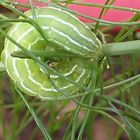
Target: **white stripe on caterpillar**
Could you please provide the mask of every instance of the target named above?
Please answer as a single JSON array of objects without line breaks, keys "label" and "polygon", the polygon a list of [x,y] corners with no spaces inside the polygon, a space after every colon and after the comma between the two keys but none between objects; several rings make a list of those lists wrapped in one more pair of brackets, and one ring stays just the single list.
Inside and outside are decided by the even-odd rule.
[{"label": "white stripe on caterpillar", "polygon": [[55,31],[53,32],[57,33],[63,37],[67,38],[70,42],[80,47],[81,48],[82,48],[90,52],[93,52],[93,50],[89,49],[85,46],[84,46],[77,42],[73,39],[67,35],[62,32],[57,30],[53,27],[51,27],[49,28],[53,30],[51,31]]},{"label": "white stripe on caterpillar", "polygon": [[26,86],[24,86],[26,85],[22,83],[24,82],[20,82],[20,85],[28,92],[34,94],[32,95],[36,95],[39,94],[35,91],[32,90],[34,89],[30,89]]},{"label": "white stripe on caterpillar", "polygon": [[[66,73],[62,75],[67,76],[68,76],[73,73],[75,69],[76,69],[78,65],[76,65],[71,69],[72,70]],[[60,77],[57,75],[49,75],[51,76],[49,77],[54,79]]]},{"label": "white stripe on caterpillar", "polygon": [[[68,14],[70,16],[82,24],[88,31],[92,33],[91,29],[85,24],[82,22],[76,17],[72,14],[67,11],[57,8],[50,6],[49,7],[49,8],[54,9],[57,11],[61,11],[60,12]],[[96,35],[93,34],[93,35],[100,46],[101,46],[101,42],[100,41],[96,36]],[[96,44],[95,43],[95,45],[96,45]]]},{"label": "white stripe on caterpillar", "polygon": [[[81,33],[80,32],[75,26],[67,22],[65,22],[65,21],[51,15],[38,15],[37,18],[50,18],[56,20],[54,21],[59,21],[61,23],[70,27],[80,36],[84,39],[91,43],[97,47],[98,47],[92,39],[85,36]],[[31,18],[32,18],[32,17],[31,16]]]}]

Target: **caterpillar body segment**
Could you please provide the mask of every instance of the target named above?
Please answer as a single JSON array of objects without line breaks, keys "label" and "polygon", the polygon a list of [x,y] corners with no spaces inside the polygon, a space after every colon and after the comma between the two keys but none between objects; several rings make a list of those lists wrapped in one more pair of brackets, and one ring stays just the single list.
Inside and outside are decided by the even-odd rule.
[{"label": "caterpillar body segment", "polygon": [[[36,15],[38,23],[42,28],[45,32],[47,38],[51,43],[55,43],[58,46],[64,49],[77,54],[88,56],[90,56],[96,59],[97,59],[99,53],[100,56],[101,54],[100,55],[101,49],[101,43],[94,33],[90,30],[90,28],[81,22],[81,21],[71,14],[63,10],[57,8],[51,7],[47,8],[41,8],[36,10]],[[32,18],[31,11],[26,12],[26,14],[31,18]]]},{"label": "caterpillar body segment", "polygon": [[[15,40],[24,47],[29,50],[36,50],[55,51],[57,54],[57,49],[67,50],[67,51],[85,56],[90,56],[94,59],[98,59],[101,53],[101,43],[97,38],[86,25],[81,22],[75,17],[67,12],[56,8],[50,7],[37,9],[34,11],[36,12],[37,22],[44,32],[48,42],[45,42],[43,38],[39,33],[33,26],[28,23],[17,23],[12,26],[8,33],[9,36]],[[15,51],[20,50],[16,45],[11,42],[6,38],[5,41],[4,49],[1,56],[2,60],[5,65],[7,73],[16,84],[19,88],[22,91],[30,96],[37,96],[43,99],[52,99],[57,98],[63,95],[56,90],[50,82],[48,78],[41,68],[33,60],[28,58],[24,59],[10,56]],[[90,75],[91,71],[87,64],[91,64],[91,61],[80,58],[72,58],[74,59],[67,58],[59,59],[55,61],[53,68],[62,74],[66,77],[72,80],[81,85],[86,86],[90,79]],[[70,83],[64,79],[53,73],[50,73],[50,77],[54,83],[62,92],[70,95],[76,93],[80,90],[77,86]],[[31,18],[32,18],[31,10],[24,13]],[[41,60],[45,62],[48,63],[48,60]]]}]

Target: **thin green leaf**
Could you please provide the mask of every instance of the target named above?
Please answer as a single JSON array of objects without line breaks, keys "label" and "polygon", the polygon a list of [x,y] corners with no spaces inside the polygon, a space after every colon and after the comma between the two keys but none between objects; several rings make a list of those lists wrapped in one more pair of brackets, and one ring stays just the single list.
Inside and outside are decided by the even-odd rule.
[{"label": "thin green leaf", "polygon": [[45,127],[43,125],[41,121],[38,116],[37,116],[32,108],[29,104],[27,100],[26,100],[24,96],[17,88],[16,86],[16,89],[19,95],[23,101],[26,105],[29,110],[37,125],[44,136],[45,140],[51,140],[51,138]]}]

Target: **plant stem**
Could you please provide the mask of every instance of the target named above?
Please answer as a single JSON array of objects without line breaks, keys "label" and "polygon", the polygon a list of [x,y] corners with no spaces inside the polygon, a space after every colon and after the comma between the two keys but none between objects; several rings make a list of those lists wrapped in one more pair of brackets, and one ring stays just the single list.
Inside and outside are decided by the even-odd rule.
[{"label": "plant stem", "polygon": [[112,9],[126,11],[138,13],[140,13],[140,10],[138,9],[131,8],[119,6],[112,5],[108,5],[95,3],[91,3],[78,1],[73,1],[69,3],[72,4],[84,6],[98,7],[101,8]]},{"label": "plant stem", "polygon": [[[98,19],[101,19],[102,15],[103,16],[105,9],[106,8],[102,8],[99,16]],[[97,22],[95,26],[95,31],[96,33],[99,25],[99,22]],[[105,4],[106,6],[109,2],[110,1],[106,0]]]},{"label": "plant stem", "polygon": [[[128,54],[136,54],[140,53],[140,40],[135,40],[137,41],[130,41],[126,42],[114,43],[104,44],[103,46],[103,50],[102,50],[105,56],[112,56]],[[70,53],[66,51],[61,51],[61,50],[59,51],[58,49],[57,54],[55,51],[53,52],[41,50],[42,51],[29,51],[34,55],[40,57],[47,57],[48,59],[59,58],[67,57],[72,58],[84,58],[83,56],[82,56],[75,54]],[[25,52],[21,51],[16,51],[11,54],[14,57],[26,58],[30,58]],[[86,57],[85,58],[89,58],[88,56]]]},{"label": "plant stem", "polygon": [[87,16],[78,12],[77,12],[73,10],[68,9],[63,6],[59,4],[60,5],[57,4],[44,2],[46,3],[50,6],[62,9],[63,10],[67,11],[73,14],[75,14],[79,16],[83,17],[92,21],[97,21],[95,22],[103,23],[111,25],[122,26],[129,26],[140,25],[140,22],[136,21],[138,22],[114,22],[103,20],[89,16]]},{"label": "plant stem", "polygon": [[[59,51],[58,50],[56,51],[50,51],[40,50],[38,51],[30,51],[32,54],[38,57],[45,57],[49,59],[60,58],[66,58],[64,57],[71,58],[79,58],[84,57],[76,54],[70,53],[66,51],[61,51],[63,50]],[[15,57],[24,58],[30,58],[25,52],[21,51],[16,51],[12,53],[11,56]]]},{"label": "plant stem", "polygon": [[51,140],[51,138],[49,134],[44,126],[39,118],[36,114],[34,110],[32,108],[28,102],[22,94],[17,88],[15,84],[15,86],[16,90],[19,95],[24,103],[25,103],[31,114],[34,119],[34,120],[36,123],[38,127],[42,133],[45,139],[46,140]]},{"label": "plant stem", "polygon": [[137,41],[132,41],[124,42],[116,43],[104,44],[103,47],[103,53],[107,56],[123,55],[126,54],[136,54],[140,53],[140,40],[135,40]]}]

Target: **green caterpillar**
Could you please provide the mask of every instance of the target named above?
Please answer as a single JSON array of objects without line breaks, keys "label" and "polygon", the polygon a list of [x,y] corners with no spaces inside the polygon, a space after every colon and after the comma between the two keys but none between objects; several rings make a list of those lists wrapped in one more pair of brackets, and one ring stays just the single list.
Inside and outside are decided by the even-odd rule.
[{"label": "green caterpillar", "polygon": [[[8,35],[15,40],[24,47],[29,50],[36,50],[55,51],[57,54],[57,50],[65,50],[69,52],[83,56],[89,56],[97,61],[99,56],[100,58],[102,48],[100,42],[93,32],[92,32],[88,26],[87,26],[74,16],[71,14],[58,8],[50,7],[45,7],[43,8],[35,9],[36,17],[38,23],[44,32],[48,42],[46,43],[43,38],[39,33],[33,26],[28,23],[24,23],[22,22],[14,24],[9,30]],[[43,99],[53,99],[62,96],[50,83],[47,77],[43,71],[33,60],[28,58],[24,59],[16,57],[12,57],[11,54],[15,51],[20,50],[18,47],[6,38],[5,40],[4,49],[1,56],[4,64],[5,64],[6,70],[8,74],[18,87],[19,89],[30,96],[37,96]],[[74,59],[67,58],[56,60],[55,59],[55,63],[50,62],[50,66],[52,65],[54,69],[82,86],[86,86],[90,78],[91,69],[87,67],[89,60],[84,60],[81,58],[72,58]],[[68,82],[64,79],[51,72],[50,77],[58,88],[67,94],[73,94],[77,93],[80,89],[76,86]],[[31,18],[33,18],[30,10],[24,13]],[[41,60],[49,64],[49,60]]]}]

